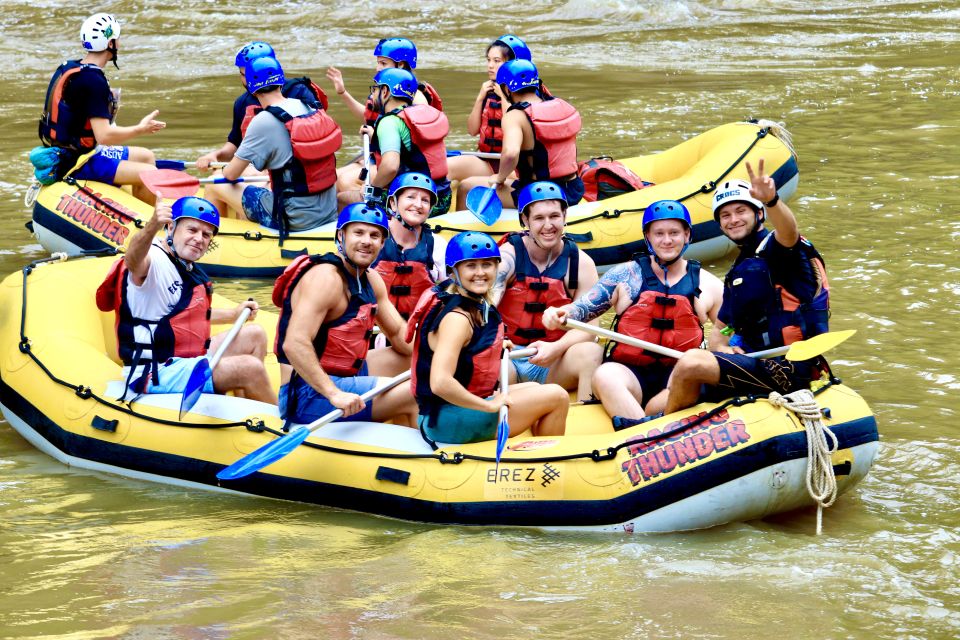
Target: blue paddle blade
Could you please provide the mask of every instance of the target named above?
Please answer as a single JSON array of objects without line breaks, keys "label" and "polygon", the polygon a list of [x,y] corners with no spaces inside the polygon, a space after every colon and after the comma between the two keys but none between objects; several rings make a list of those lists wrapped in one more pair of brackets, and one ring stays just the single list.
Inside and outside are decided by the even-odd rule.
[{"label": "blue paddle blade", "polygon": [[223,469],[216,475],[219,480],[232,480],[241,478],[251,474],[275,462],[284,457],[299,446],[310,435],[311,431],[308,427],[300,425],[281,438],[268,443]]},{"label": "blue paddle blade", "polygon": [[509,435],[509,427],[505,411],[498,424],[497,433],[496,460],[496,464],[498,467],[501,456],[505,448]]},{"label": "blue paddle blade", "polygon": [[207,382],[212,377],[212,371],[207,358],[204,358],[197,362],[192,371],[184,388],[183,396],[181,401],[179,417],[182,421],[184,414],[189,412],[193,408],[200,397]]},{"label": "blue paddle blade", "polygon": [[166,169],[183,171],[186,167],[185,161],[177,160],[157,159],[155,162],[157,169]]},{"label": "blue paddle blade", "polygon": [[488,187],[477,186],[470,190],[466,200],[468,209],[482,222],[488,226],[493,225],[499,218],[502,211],[502,205],[495,189]]}]

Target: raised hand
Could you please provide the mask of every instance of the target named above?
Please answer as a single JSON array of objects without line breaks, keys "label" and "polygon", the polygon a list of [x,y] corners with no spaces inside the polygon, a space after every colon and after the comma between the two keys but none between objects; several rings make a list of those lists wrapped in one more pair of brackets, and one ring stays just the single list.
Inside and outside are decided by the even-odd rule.
[{"label": "raised hand", "polygon": [[155,119],[159,113],[159,109],[154,111],[143,117],[138,126],[142,133],[155,133],[165,128],[166,123]]},{"label": "raised hand", "polygon": [[757,170],[755,173],[749,161],[745,164],[751,184],[751,188],[750,192],[752,196],[761,202],[766,203],[774,199],[777,194],[776,185],[773,179],[764,173],[764,159],[760,158],[758,162]]}]

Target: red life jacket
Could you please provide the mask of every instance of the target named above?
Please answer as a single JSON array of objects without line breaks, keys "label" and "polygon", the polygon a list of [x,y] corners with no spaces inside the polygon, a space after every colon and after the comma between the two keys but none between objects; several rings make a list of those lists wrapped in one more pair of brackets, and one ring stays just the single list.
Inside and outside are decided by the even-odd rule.
[{"label": "red life jacket", "polygon": [[[502,127],[502,118],[503,112],[502,103],[498,95],[493,91],[489,91],[486,95],[481,109],[478,146],[478,151],[498,153],[502,151],[503,132]],[[541,82],[540,89],[540,94],[542,98],[552,97],[545,85]]]},{"label": "red life jacket", "polygon": [[[634,258],[640,267],[644,285],[627,309],[615,320],[614,329],[627,335],[679,351],[684,351],[697,348],[703,343],[703,330],[694,307],[694,299],[699,296],[700,263],[689,259],[686,273],[681,280],[671,287],[664,284],[652,270],[649,256],[645,254]],[[657,363],[667,366],[673,366],[676,360],[621,343],[614,343],[608,354],[608,359],[628,365],[641,366],[650,366]]]},{"label": "red life jacket", "polygon": [[272,293],[273,304],[281,308],[274,348],[279,364],[290,364],[283,347],[292,311],[291,299],[294,289],[308,270],[320,264],[333,264],[350,289],[350,296],[346,310],[338,318],[325,321],[320,327],[312,342],[320,365],[327,374],[338,376],[356,376],[365,361],[377,311],[376,297],[365,272],[361,275],[359,290],[355,292],[352,287],[357,282],[356,277],[349,273],[338,254],[328,253],[324,255],[300,256],[288,265],[276,281]]},{"label": "red life jacket", "polygon": [[[563,330],[547,331],[542,322],[542,314],[549,307],[558,307],[571,303],[573,299],[570,292],[578,289],[579,251],[575,243],[568,238],[564,238],[562,253],[541,273],[531,261],[521,234],[511,233],[504,238],[514,249],[516,257],[515,277],[513,283],[504,293],[498,308],[506,326],[506,336],[517,345],[526,345],[536,340],[557,341],[567,332]],[[569,280],[569,289],[564,280]]]},{"label": "red life jacket", "polygon": [[[206,275],[195,263],[189,272],[180,260],[168,253],[164,252],[176,268],[183,284],[178,301],[170,311],[158,320],[148,320],[133,316],[128,303],[126,289],[129,272],[122,257],[116,261],[98,288],[96,294],[97,308],[104,312],[114,311],[119,358],[124,364],[133,367],[146,363],[162,363],[172,357],[192,358],[205,354],[209,346],[211,330],[210,317],[212,286]],[[137,342],[134,329],[139,326],[150,329],[153,339],[149,342]]]},{"label": "red life jacket", "polygon": [[591,202],[609,198],[645,188],[653,185],[645,182],[637,175],[621,163],[614,160],[608,156],[600,156],[579,164],[578,172],[584,184],[584,199]]},{"label": "red life jacket", "polygon": [[581,129],[581,118],[579,112],[571,105],[562,99],[553,97],[537,103],[522,102],[512,105],[510,109],[522,109],[532,125],[534,137],[534,148],[530,150],[521,150],[517,169],[521,185],[540,180],[558,180],[574,176],[577,172],[578,166],[576,156],[576,137]]},{"label": "red life jacket", "polygon": [[[296,78],[288,79],[282,87],[281,92],[284,97],[298,99],[310,108],[328,110],[328,99],[324,91],[307,76]],[[241,135],[245,136],[248,127],[253,118],[264,109],[256,102],[247,106],[240,127]]]},{"label": "red life jacket", "polygon": [[436,181],[445,180],[447,173],[447,159],[444,138],[449,130],[448,120],[444,114],[427,105],[412,105],[392,112],[377,120],[371,145],[376,164],[379,165],[381,157],[376,129],[385,118],[393,116],[401,118],[408,127],[411,137],[411,149],[401,148],[398,175],[409,172],[415,172],[427,174]]},{"label": "red life jacket", "polygon": [[[423,415],[448,402],[433,393],[430,387],[430,370],[434,353],[429,344],[428,336],[437,330],[444,316],[458,308],[469,310],[477,309],[479,305],[476,301],[461,295],[448,293],[440,288],[448,283],[443,283],[432,288],[421,297],[408,323],[406,340],[413,343],[411,388]],[[460,353],[453,377],[472,394],[485,398],[493,393],[498,384],[504,332],[500,316],[496,309],[490,307],[486,324],[475,328],[470,340]]]},{"label": "red life jacket", "polygon": [[[44,145],[68,148],[80,152],[86,152],[95,148],[97,144],[89,118],[82,122],[78,121],[71,108],[63,98],[64,90],[68,82],[77,74],[83,72],[95,72],[103,74],[102,70],[98,65],[82,63],[78,60],[70,60],[59,66],[53,75],[48,86],[43,112],[39,122],[39,136]],[[112,121],[117,109],[115,94],[111,93],[109,107]]]},{"label": "red life jacket", "polygon": [[725,278],[723,311],[730,309],[732,313],[730,324],[741,338],[745,348],[751,351],[788,345],[829,331],[830,304],[829,299],[829,284],[823,259],[814,246],[802,236],[798,242],[798,250],[802,251],[809,262],[812,274],[818,284],[818,289],[809,302],[803,302],[782,283],[777,282],[762,251],[773,236],[765,230],[761,230],[761,239],[754,254],[742,260],[738,259]]},{"label": "red life jacket", "polygon": [[335,154],[342,144],[342,135],[339,125],[323,110],[315,110],[308,114],[295,117],[277,106],[269,106],[265,110],[283,123],[288,131],[293,151],[293,157],[280,169],[270,170],[272,190],[286,197],[318,194],[335,184],[337,179]]},{"label": "red life jacket", "polygon": [[481,109],[478,146],[478,151],[498,153],[502,151],[503,134],[502,127],[502,119],[503,113],[501,100],[495,92],[489,91],[486,95]]},{"label": "red life jacket", "polygon": [[[428,83],[421,81],[418,85],[418,89],[424,96],[428,105],[440,111],[443,111],[442,101],[436,89]],[[364,117],[365,124],[373,127],[381,114],[375,109],[372,99],[369,95],[365,104]]]},{"label": "red life jacket", "polygon": [[383,279],[387,287],[389,298],[403,318],[409,318],[422,294],[435,284],[430,272],[434,266],[434,237],[428,225],[422,225],[420,238],[416,246],[408,250],[402,249],[392,236],[388,237],[374,267]]}]

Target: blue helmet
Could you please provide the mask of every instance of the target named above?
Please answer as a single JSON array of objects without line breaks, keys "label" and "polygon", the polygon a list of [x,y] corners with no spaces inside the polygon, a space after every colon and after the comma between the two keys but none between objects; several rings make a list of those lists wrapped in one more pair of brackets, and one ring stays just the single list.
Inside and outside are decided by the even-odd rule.
[{"label": "blue helmet", "polygon": [[[679,256],[662,266],[667,266],[681,257],[692,240],[692,221],[688,210],[681,202],[674,200],[662,200],[651,203],[644,211],[642,226],[645,235],[649,226],[655,221],[672,219],[684,222],[691,234]],[[645,240],[649,255],[656,257],[656,254],[649,240]]]},{"label": "blue helmet", "polygon": [[383,229],[385,234],[389,234],[389,220],[386,211],[378,205],[372,205],[365,203],[354,203],[345,207],[339,215],[337,222],[337,231],[339,231],[351,223],[358,222],[379,226]]},{"label": "blue helmet", "polygon": [[282,87],[285,82],[285,77],[280,63],[274,57],[261,57],[247,61],[245,65],[245,80],[248,92],[254,94],[258,91],[268,87]]},{"label": "blue helmet", "polygon": [[388,58],[396,62],[404,62],[408,63],[411,69],[415,69],[417,65],[417,50],[415,44],[409,39],[397,37],[381,39],[376,46],[374,52],[374,56]]},{"label": "blue helmet", "polygon": [[390,92],[391,96],[412,101],[414,98],[418,89],[418,84],[414,75],[409,71],[397,68],[392,68],[379,71],[374,77],[374,83],[378,86],[387,86]]},{"label": "blue helmet", "polygon": [[651,203],[644,211],[642,222],[643,231],[646,232],[649,225],[658,220],[673,219],[679,220],[685,223],[688,229],[692,229],[692,221],[688,210],[681,202],[674,200],[662,200]]},{"label": "blue helmet", "polygon": [[254,41],[242,47],[237,53],[235,57],[235,67],[245,68],[247,63],[252,60],[263,57],[269,57],[276,58],[274,50],[268,43],[260,41]]},{"label": "blue helmet", "polygon": [[217,233],[219,229],[220,217],[218,210],[211,202],[203,198],[192,196],[187,197],[182,197],[176,200],[171,207],[172,213],[172,219],[175,225],[181,218],[193,218],[209,224],[214,227],[214,233]]},{"label": "blue helmet", "polygon": [[539,181],[527,185],[519,193],[517,199],[518,211],[521,216],[529,205],[537,201],[556,200],[560,201],[563,211],[567,209],[567,202],[565,194],[562,188],[553,182],[545,181]]},{"label": "blue helmet", "polygon": [[445,262],[447,267],[451,269],[461,262],[476,259],[495,259],[499,261],[501,256],[498,245],[492,237],[485,233],[474,231],[460,232],[449,240],[445,254]]},{"label": "blue helmet", "polygon": [[511,51],[514,59],[532,61],[532,53],[524,41],[515,35],[509,34],[505,34],[493,42],[491,46],[504,46]]},{"label": "blue helmet", "polygon": [[500,66],[497,72],[496,80],[497,84],[506,85],[507,89],[511,91],[516,91],[527,88],[539,88],[540,80],[536,66],[528,60],[516,59],[507,62]]},{"label": "blue helmet", "polygon": [[418,188],[430,192],[431,196],[431,205],[435,205],[438,198],[434,181],[428,176],[422,173],[412,172],[407,172],[398,176],[391,182],[388,192],[388,198],[407,188]]}]

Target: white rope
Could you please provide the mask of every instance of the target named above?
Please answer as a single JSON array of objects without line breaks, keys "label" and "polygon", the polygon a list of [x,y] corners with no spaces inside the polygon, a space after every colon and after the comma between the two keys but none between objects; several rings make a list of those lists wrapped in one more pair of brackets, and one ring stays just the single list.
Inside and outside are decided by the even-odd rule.
[{"label": "white rope", "polygon": [[767,399],[775,406],[781,406],[795,413],[801,420],[806,431],[808,450],[807,457],[806,486],[811,497],[817,504],[817,536],[822,532],[822,511],[834,503],[837,496],[837,485],[831,457],[838,448],[838,440],[831,430],[823,424],[821,410],[812,392],[806,388],[784,395],[773,391]]},{"label": "white rope", "polygon": [[782,141],[789,151],[794,157],[798,157],[792,139],[792,134],[788,131],[784,122],[765,119],[760,119],[757,123],[758,126],[768,128],[770,134]]}]

